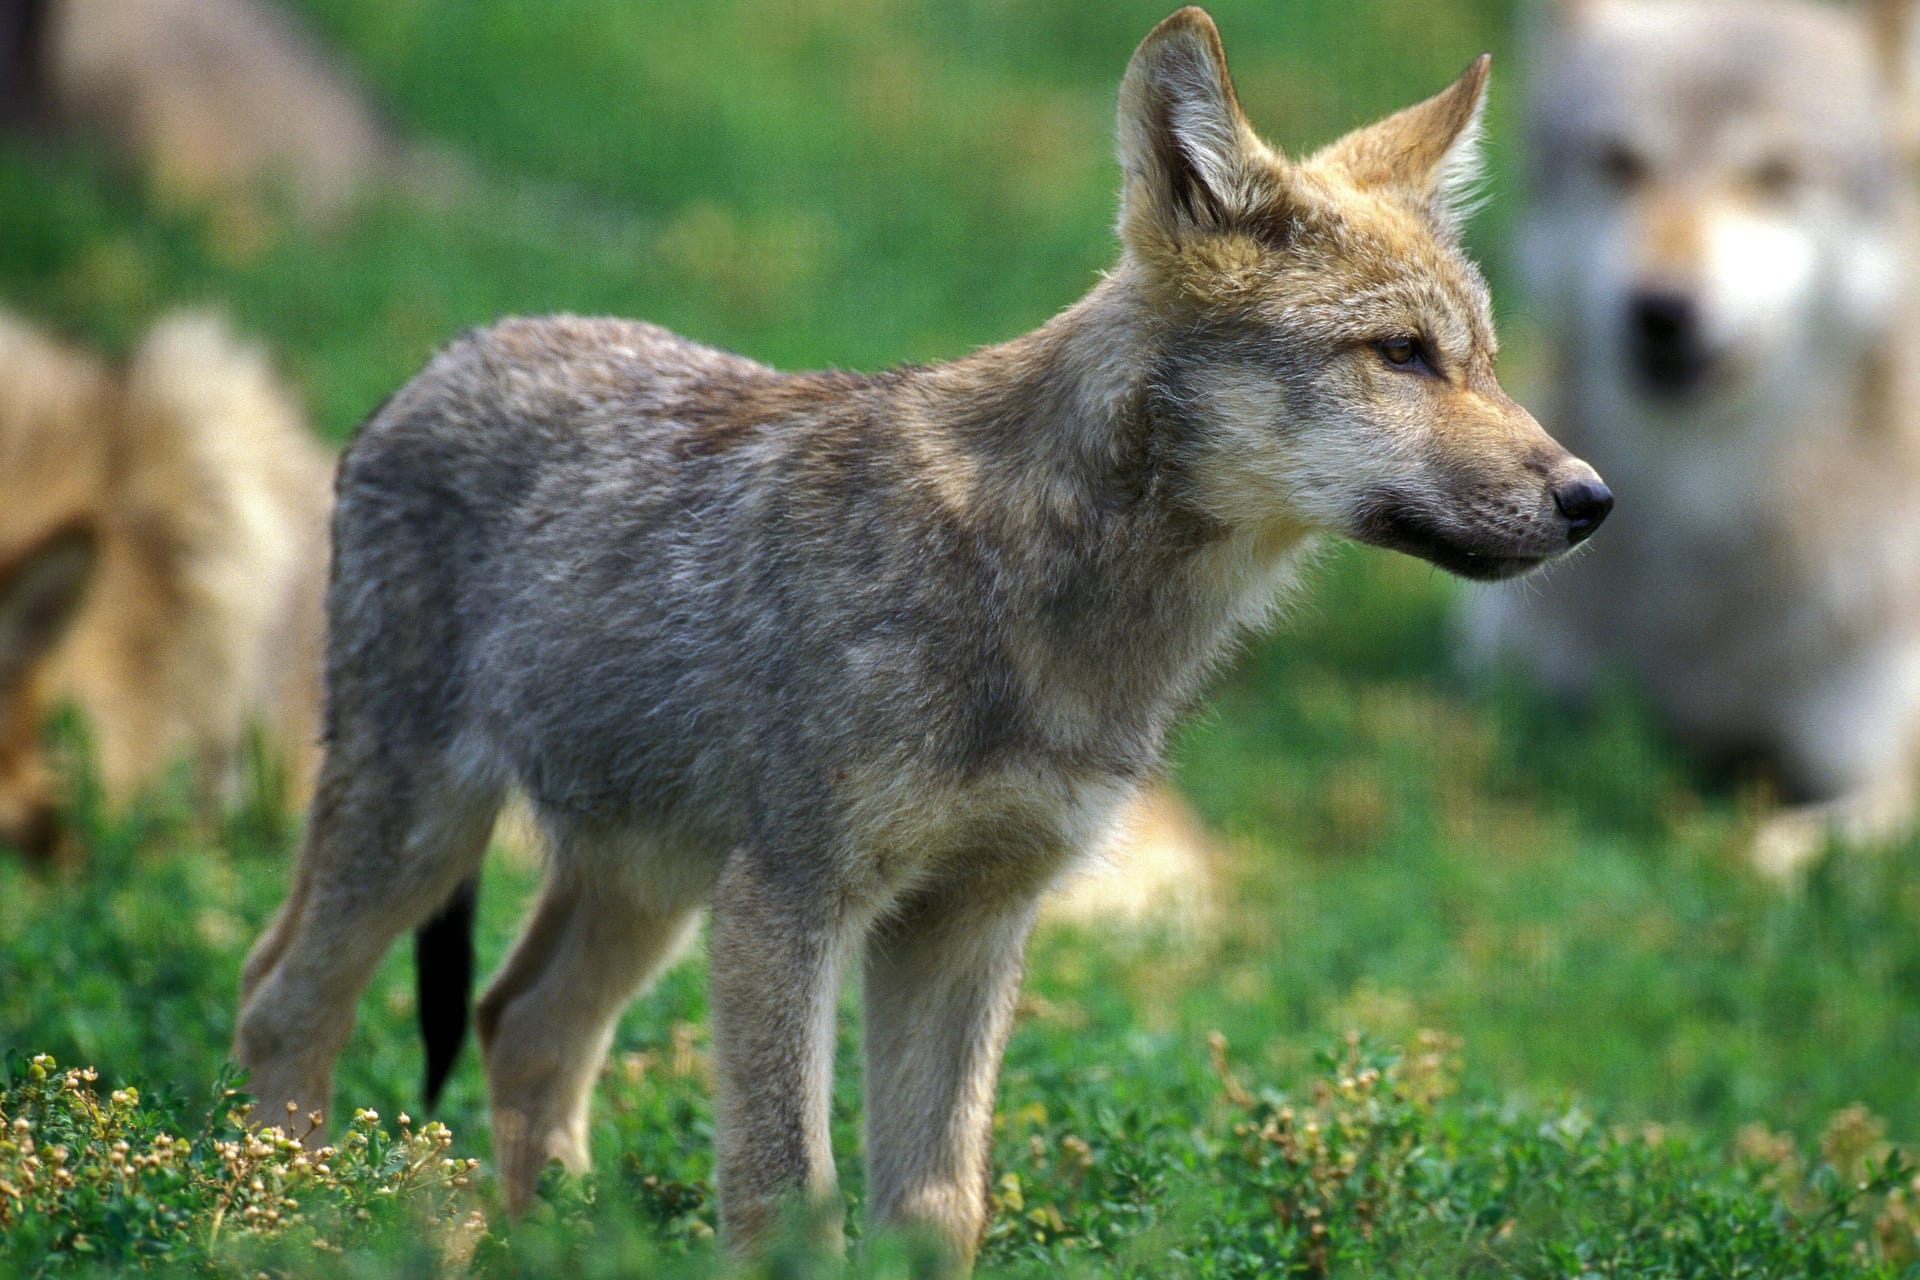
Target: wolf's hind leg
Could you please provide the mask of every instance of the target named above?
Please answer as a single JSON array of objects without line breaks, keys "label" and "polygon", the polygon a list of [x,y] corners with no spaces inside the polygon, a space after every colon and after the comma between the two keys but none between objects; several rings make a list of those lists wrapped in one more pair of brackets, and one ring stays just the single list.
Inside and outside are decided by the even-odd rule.
[{"label": "wolf's hind leg", "polygon": [[647,865],[629,854],[627,866],[609,866],[599,850],[580,850],[581,836],[563,834],[543,894],[511,953],[479,1003],[476,1021],[486,1063],[498,1174],[509,1211],[519,1211],[532,1196],[541,1168],[554,1159],[576,1173],[589,1168],[588,1117],[593,1082],[608,1050],[619,1014],[641,988],[680,953],[695,931],[699,896],[675,894],[671,876],[650,887],[634,871]]},{"label": "wolf's hind leg", "polygon": [[988,1223],[992,1119],[999,1065],[1012,1025],[1028,935],[1039,891],[1007,895],[1004,886],[975,885],[929,898],[878,927],[866,948],[864,978],[869,1220],[933,1232],[963,1268],[970,1263]]},{"label": "wolf's hind leg", "polygon": [[247,1087],[259,1100],[258,1122],[285,1123],[290,1102],[298,1115],[329,1108],[333,1065],[352,1028],[356,1000],[395,937],[425,920],[479,864],[501,798],[498,790],[341,762],[330,756],[321,774],[290,896],[246,960],[233,1057],[252,1072]]}]

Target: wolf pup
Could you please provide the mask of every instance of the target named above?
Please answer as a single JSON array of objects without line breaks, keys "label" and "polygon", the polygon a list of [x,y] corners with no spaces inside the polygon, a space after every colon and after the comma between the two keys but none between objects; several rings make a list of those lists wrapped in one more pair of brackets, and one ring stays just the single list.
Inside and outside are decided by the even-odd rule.
[{"label": "wolf pup", "polygon": [[1736,0],[1566,0],[1547,20],[1531,112],[1536,190],[1527,239],[1535,295],[1551,336],[1557,419],[1569,443],[1635,492],[1633,511],[1610,527],[1607,555],[1586,557],[1523,591],[1477,591],[1468,608],[1470,648],[1481,658],[1510,652],[1560,692],[1578,695],[1608,665],[1638,680],[1679,735],[1711,762],[1765,766],[1787,800],[1801,802],[1761,828],[1753,854],[1762,867],[1784,872],[1821,846],[1830,824],[1859,839],[1894,834],[1910,820],[1920,726],[1920,364],[1902,326],[1918,300],[1907,35],[1912,0],[1849,7]]},{"label": "wolf pup", "polygon": [[509,1206],[524,1206],[546,1161],[585,1166],[589,1092],[621,1008],[691,935],[709,901],[720,1214],[735,1249],[761,1242],[784,1201],[833,1194],[827,1108],[838,984],[851,959],[865,984],[868,1186],[875,1219],[932,1232],[969,1260],[987,1222],[992,1103],[1036,900],[1158,766],[1167,729],[1242,631],[1265,618],[1323,531],[1404,550],[1475,578],[1519,575],[1588,537],[1612,503],[1596,473],[1557,445],[1495,382],[1488,294],[1455,240],[1488,64],[1482,57],[1449,89],[1298,162],[1265,146],[1241,114],[1212,21],[1188,7],[1156,27],[1133,57],[1119,95],[1122,260],[1090,294],[1035,332],[949,363],[884,372],[785,374],[637,322],[562,317],[507,321],[457,341],[373,415],[341,462],[330,596],[326,754],[292,895],[246,962],[235,1048],[269,1117],[324,1105],[359,994],[393,937],[421,922],[477,864],[504,787],[517,784],[536,804],[552,847],[548,880],[529,925],[478,1007],[500,1177]]}]

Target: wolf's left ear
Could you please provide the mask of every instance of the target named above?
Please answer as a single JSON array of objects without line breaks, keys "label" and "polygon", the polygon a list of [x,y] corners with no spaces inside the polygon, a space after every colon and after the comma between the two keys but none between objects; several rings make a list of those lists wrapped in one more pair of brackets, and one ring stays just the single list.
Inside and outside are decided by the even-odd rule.
[{"label": "wolf's left ear", "polygon": [[1349,134],[1317,153],[1308,164],[1340,169],[1360,188],[1394,192],[1424,211],[1443,230],[1452,235],[1471,212],[1471,190],[1481,174],[1479,147],[1482,115],[1491,63],[1490,54],[1476,58],[1452,85],[1431,98]]},{"label": "wolf's left ear", "polygon": [[1167,236],[1178,242],[1197,232],[1225,230],[1257,206],[1260,194],[1257,158],[1267,154],[1242,113],[1230,78],[1218,30],[1205,11],[1189,5],[1164,20],[1144,39],[1130,62],[1121,85],[1118,116],[1118,150],[1124,176],[1121,222],[1122,236],[1132,248],[1144,248],[1143,240]]}]

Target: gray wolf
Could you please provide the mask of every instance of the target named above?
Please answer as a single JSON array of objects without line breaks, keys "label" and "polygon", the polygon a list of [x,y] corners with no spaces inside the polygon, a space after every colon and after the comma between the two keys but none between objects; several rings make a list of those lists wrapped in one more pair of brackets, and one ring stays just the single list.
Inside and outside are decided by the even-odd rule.
[{"label": "gray wolf", "polygon": [[1511,654],[1559,693],[1579,696],[1609,667],[1639,682],[1681,739],[1714,766],[1761,767],[1792,806],[1762,826],[1752,853],[1763,867],[1785,871],[1821,847],[1830,826],[1859,839],[1896,832],[1907,822],[1920,742],[1920,507],[1909,496],[1920,482],[1920,366],[1900,327],[1915,299],[1913,140],[1909,129],[1908,0],[1854,8],[1753,0],[1592,0],[1562,4],[1545,20],[1530,109],[1534,178],[1524,260],[1549,343],[1550,401],[1561,436],[1635,496],[1609,527],[1607,547],[1516,589],[1474,592],[1466,611],[1469,650],[1479,662]]},{"label": "gray wolf", "polygon": [[1487,290],[1456,241],[1488,65],[1482,58],[1441,94],[1296,161],[1262,143],[1241,113],[1212,20],[1189,7],[1157,26],[1135,53],[1120,88],[1121,261],[1089,294],[1034,332],[951,362],[879,373],[783,373],[635,321],[559,317],[508,320],[458,339],[372,415],[341,460],[329,603],[325,758],[291,895],[246,962],[234,1049],[268,1118],[325,1106],[357,997],[392,939],[431,914],[474,869],[505,787],[529,796],[551,846],[547,883],[523,934],[478,1006],[499,1176],[509,1206],[524,1206],[546,1161],[585,1166],[589,1094],[621,1007],[684,945],[709,902],[722,1234],[739,1250],[763,1242],[782,1204],[832,1196],[828,1087],[839,979],[853,965],[864,983],[868,1186],[876,1222],[932,1232],[964,1266],[986,1225],[993,1094],[1037,899],[1156,771],[1167,730],[1241,635],[1268,616],[1321,533],[1354,536],[1483,579],[1524,573],[1587,537],[1612,503],[1605,486],[1499,388]]},{"label": "gray wolf", "polygon": [[201,793],[214,801],[234,796],[250,735],[260,730],[294,798],[305,798],[317,765],[325,536],[331,459],[309,435],[298,404],[262,355],[211,315],[181,311],[160,320],[125,363],[112,363],[0,313],[0,842],[48,855],[58,842],[56,779],[41,744],[44,719],[53,704],[71,701],[87,716],[106,799],[123,804],[180,758],[191,761]]}]

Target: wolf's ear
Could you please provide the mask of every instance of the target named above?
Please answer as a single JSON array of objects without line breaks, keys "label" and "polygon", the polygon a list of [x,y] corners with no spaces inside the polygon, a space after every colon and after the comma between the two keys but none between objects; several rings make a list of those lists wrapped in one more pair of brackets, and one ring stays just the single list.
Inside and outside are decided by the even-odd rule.
[{"label": "wolf's ear", "polygon": [[1258,157],[1272,158],[1244,118],[1231,82],[1219,33],[1206,11],[1189,5],[1156,25],[1134,54],[1121,84],[1118,117],[1118,149],[1124,177],[1121,220],[1122,238],[1134,249],[1148,236],[1170,236],[1178,242],[1196,232],[1224,230],[1255,208],[1261,196]]},{"label": "wolf's ear", "polygon": [[1339,169],[1359,188],[1394,192],[1424,211],[1445,233],[1454,234],[1471,211],[1471,189],[1479,178],[1481,121],[1491,62],[1490,54],[1476,58],[1453,84],[1431,98],[1349,134],[1317,153],[1308,164]]},{"label": "wolf's ear", "polygon": [[65,632],[77,612],[95,567],[97,542],[90,527],[75,523],[53,533],[0,572],[0,692],[10,688]]}]

